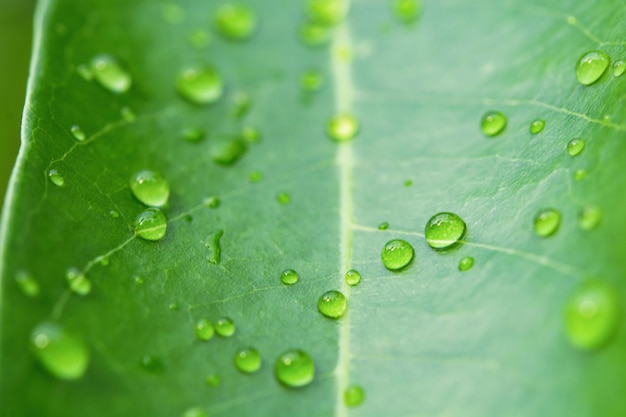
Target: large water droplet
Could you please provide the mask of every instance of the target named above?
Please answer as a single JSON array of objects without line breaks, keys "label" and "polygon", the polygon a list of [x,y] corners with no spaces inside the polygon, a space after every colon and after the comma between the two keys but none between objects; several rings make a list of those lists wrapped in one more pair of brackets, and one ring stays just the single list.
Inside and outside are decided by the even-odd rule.
[{"label": "large water droplet", "polygon": [[186,410],[182,415],[182,417],[208,417],[207,413],[203,408],[199,407],[194,407]]},{"label": "large water droplet", "polygon": [[219,336],[224,337],[230,337],[234,335],[236,329],[234,323],[231,318],[223,317],[217,320],[214,326],[216,332]]},{"label": "large water droplet", "polygon": [[153,208],[149,208],[139,214],[135,221],[134,226],[135,234],[140,238],[151,241],[157,241],[163,238],[165,235],[167,227],[167,220],[164,214],[159,209]]},{"label": "large water droplet", "polygon": [[300,79],[300,85],[303,92],[308,93],[313,93],[318,91],[323,87],[324,79],[322,73],[317,69],[308,69],[301,74]]},{"label": "large water droplet", "polygon": [[431,248],[440,250],[450,248],[457,244],[463,237],[466,231],[466,224],[458,215],[448,212],[443,212],[437,214],[430,218],[425,227],[425,237],[428,244]]},{"label": "large water droplet", "polygon": [[74,137],[77,141],[81,141],[85,140],[86,136],[85,134],[80,127],[81,126],[75,125],[71,127],[70,131]]},{"label": "large water droplet", "polygon": [[542,119],[536,119],[531,122],[529,130],[531,134],[535,135],[539,133],[544,130],[545,125],[545,121]]},{"label": "large water droplet", "polygon": [[468,256],[461,259],[458,266],[459,271],[466,271],[470,270],[473,266],[475,261],[473,257]]},{"label": "large water droplet", "polygon": [[154,374],[158,374],[163,372],[165,367],[163,362],[161,358],[150,354],[145,354],[141,359],[140,364],[143,369],[148,372]]},{"label": "large water droplet", "polygon": [[207,341],[211,339],[214,335],[215,331],[212,324],[206,319],[201,319],[196,323],[195,328],[195,334],[198,339],[203,341]]},{"label": "large water droplet", "polygon": [[498,111],[490,111],[483,115],[481,122],[481,128],[484,134],[490,137],[494,137],[500,134],[505,128],[507,124],[507,120],[506,116],[502,113]]},{"label": "large water droplet", "polygon": [[207,259],[211,264],[218,265],[221,260],[221,245],[220,240],[223,235],[224,231],[220,229],[208,235],[205,242],[205,246],[208,251]]},{"label": "large water droplet", "polygon": [[313,359],[305,352],[301,350],[290,350],[280,355],[275,364],[275,375],[279,382],[289,387],[301,387],[307,385],[312,382],[315,376],[315,367]]},{"label": "large water droplet", "polygon": [[626,61],[622,60],[619,60],[614,63],[613,68],[613,76],[618,77],[622,75],[626,72]]},{"label": "large water droplet", "polygon": [[344,400],[345,404],[349,407],[355,407],[361,405],[365,398],[365,392],[361,386],[355,385],[351,385],[345,389],[344,394]]},{"label": "large water droplet", "polygon": [[567,151],[568,155],[572,156],[576,156],[581,154],[584,149],[586,144],[584,140],[580,138],[575,138],[568,142],[567,147]]},{"label": "large water droplet", "polygon": [[31,345],[39,361],[47,371],[59,379],[74,380],[82,377],[88,367],[89,359],[89,352],[85,343],[79,338],[68,332],[59,324],[52,322],[45,322],[38,325],[33,331],[31,335]]},{"label": "large water droplet", "polygon": [[128,91],[132,83],[132,79],[130,75],[113,56],[107,55],[98,55],[91,62],[91,68],[93,76],[102,86],[113,93],[120,94]]},{"label": "large water droplet", "polygon": [[348,285],[353,286],[354,286],[358,285],[361,281],[361,275],[357,270],[351,269],[351,270],[347,271],[345,277],[345,281]]},{"label": "large water droplet", "polygon": [[582,230],[589,231],[595,229],[600,224],[602,217],[603,213],[601,207],[597,206],[588,206],[583,208],[580,214],[579,221],[579,226]]},{"label": "large water droplet", "polygon": [[292,285],[298,282],[299,278],[299,276],[297,272],[292,269],[288,269],[284,271],[283,271],[281,275],[281,282],[284,284],[288,285]]},{"label": "large water droplet", "polygon": [[332,290],[325,293],[319,298],[318,303],[318,309],[321,314],[327,317],[334,319],[338,319],[344,315],[347,309],[347,299],[342,292],[334,290]]},{"label": "large water droplet", "polygon": [[216,28],[219,34],[226,38],[234,40],[244,40],[250,37],[254,32],[257,26],[257,18],[255,12],[247,6],[231,4],[225,4],[217,10],[215,21]]},{"label": "large water droplet", "polygon": [[310,47],[319,47],[327,44],[330,40],[331,36],[331,32],[327,26],[318,23],[312,22],[305,22],[300,28],[300,38],[303,44]]},{"label": "large water droplet", "polygon": [[410,243],[400,239],[388,241],[383,248],[381,255],[381,259],[384,266],[391,271],[398,271],[408,266],[414,258],[414,249]]},{"label": "large water droplet", "polygon": [[538,212],[534,219],[534,228],[537,235],[541,237],[547,237],[553,235],[558,229],[560,225],[561,221],[561,216],[560,212],[555,209],[549,208],[542,210]]},{"label": "large water droplet", "polygon": [[228,166],[232,165],[240,159],[244,155],[247,150],[247,144],[242,140],[235,138],[234,139],[224,140],[214,144],[211,152],[211,156],[214,162],[221,165]]},{"label": "large water droplet", "polygon": [[610,63],[610,58],[604,51],[591,51],[582,55],[579,59],[576,65],[576,71],[575,69],[576,76],[580,84],[585,85],[590,85],[596,82],[604,73],[607,69]]},{"label": "large water droplet", "polygon": [[252,348],[245,348],[239,350],[236,354],[234,360],[235,365],[238,370],[245,373],[253,373],[259,370],[261,366],[262,359],[259,353],[256,349]]},{"label": "large water droplet", "polygon": [[204,105],[212,103],[218,100],[223,95],[223,82],[219,73],[212,67],[207,66],[205,67],[190,67],[183,70],[177,77],[176,86],[177,90],[181,96],[193,103],[200,105]]},{"label": "large water droplet", "polygon": [[76,294],[81,295],[86,295],[90,293],[92,287],[91,282],[79,269],[75,268],[69,268],[66,273],[66,281],[68,286],[70,290]]},{"label": "large water droplet", "polygon": [[584,350],[596,349],[606,344],[611,338],[619,327],[620,315],[620,301],[617,293],[613,287],[601,280],[591,279],[580,284],[571,294],[565,306],[564,314],[566,334],[573,345]]},{"label": "large water droplet", "polygon": [[421,0],[395,0],[393,4],[393,9],[394,13],[398,20],[406,24],[414,23],[417,19],[421,11]]},{"label": "large water droplet", "polygon": [[65,183],[64,177],[55,169],[50,169],[48,172],[48,177],[51,182],[55,185],[59,187],[63,187]]},{"label": "large water droplet", "polygon": [[308,0],[307,7],[307,14],[310,21],[320,24],[330,26],[335,25],[343,19],[347,13],[347,2],[340,0]]},{"label": "large water droplet", "polygon": [[133,175],[130,180],[130,188],[134,196],[142,203],[148,206],[160,207],[166,204],[168,200],[170,192],[169,186],[167,181],[160,173],[148,170],[142,170]]},{"label": "large water droplet", "polygon": [[330,119],[327,125],[327,133],[330,138],[338,142],[345,142],[349,141],[355,137],[359,130],[359,124],[357,119],[352,114],[344,113],[335,116]]},{"label": "large water droplet", "polygon": [[40,287],[38,282],[34,278],[31,274],[25,271],[18,271],[15,277],[16,282],[23,294],[29,297],[34,297],[40,294]]}]

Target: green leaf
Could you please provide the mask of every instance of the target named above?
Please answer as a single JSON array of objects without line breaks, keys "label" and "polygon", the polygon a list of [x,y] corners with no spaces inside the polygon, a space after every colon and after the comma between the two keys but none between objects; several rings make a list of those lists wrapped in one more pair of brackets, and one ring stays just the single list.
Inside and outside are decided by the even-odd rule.
[{"label": "green leaf", "polygon": [[[583,87],[575,77],[576,62],[587,51],[602,50],[613,62],[626,57],[626,9],[620,1],[565,1],[545,6],[524,1],[432,1],[415,8],[406,2],[355,0],[342,21],[348,1],[307,3],[283,0],[243,1],[255,14],[228,12],[248,21],[231,27],[243,36],[222,37],[214,20],[224,2],[190,1],[183,5],[146,0],[42,1],[39,5],[35,49],[23,128],[23,143],[4,213],[2,231],[1,414],[8,416],[171,416],[207,414],[211,416],[620,416],[626,414],[623,388],[626,381],[624,314],[626,229],[623,164],[626,159],[626,76],[614,76],[610,66],[597,82]],[[169,218],[164,239],[153,243],[134,236],[134,219],[147,208],[130,192],[130,178],[143,169],[161,173],[167,180],[171,195],[161,211]],[[179,94],[175,83],[185,68],[215,68],[224,85],[221,98],[205,106]],[[453,212],[467,224],[462,241],[445,251],[431,249],[424,237],[425,223],[439,212]],[[315,379],[304,387],[290,388],[278,382],[273,369],[282,354],[291,350],[290,356],[314,359]],[[401,271],[388,271],[381,262],[381,248],[392,239],[404,239],[414,247],[415,259]],[[335,289],[347,297],[347,313],[336,321],[317,312],[319,297]],[[337,142],[328,137],[327,124],[334,115],[353,115],[359,123]],[[260,370],[245,374],[234,367],[236,353],[249,348],[261,354]],[[481,132],[481,118],[492,110],[507,117],[505,128]],[[85,70],[94,59],[107,65],[105,74],[88,81]],[[586,146],[578,156],[568,156],[567,145],[572,138],[584,138]],[[306,47],[299,37],[303,33],[315,34],[314,44],[330,36],[329,46]],[[349,269],[360,271],[361,283],[351,288],[343,279]],[[298,273],[295,285],[282,284],[280,275],[289,268]],[[528,130],[534,119],[545,119],[545,129],[534,135]],[[211,337],[202,320],[220,324]],[[320,9],[326,17],[307,19],[306,12]],[[71,130],[78,125],[86,138],[78,142]],[[447,247],[446,234],[435,233],[433,240]],[[324,82],[310,77],[310,68],[320,69]],[[412,16],[396,17],[393,10],[408,10]],[[306,374],[287,378],[305,385]],[[68,290],[67,271],[72,284],[82,295]]]}]

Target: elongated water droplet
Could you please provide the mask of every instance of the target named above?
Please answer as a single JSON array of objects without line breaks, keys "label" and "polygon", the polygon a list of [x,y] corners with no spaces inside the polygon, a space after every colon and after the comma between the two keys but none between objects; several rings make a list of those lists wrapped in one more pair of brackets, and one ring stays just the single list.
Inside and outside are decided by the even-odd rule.
[{"label": "elongated water droplet", "polygon": [[63,187],[65,185],[65,181],[63,176],[55,169],[50,169],[48,172],[48,177],[51,182],[55,185],[59,187]]},{"label": "elongated water droplet", "polygon": [[279,193],[277,196],[277,200],[280,204],[285,205],[289,204],[291,201],[291,196],[287,193]]},{"label": "elongated water droplet", "polygon": [[162,359],[156,356],[149,354],[145,354],[141,359],[140,364],[143,369],[147,372],[154,374],[158,374],[163,372],[165,367]]},{"label": "elongated water droplet", "polygon": [[470,270],[473,266],[475,261],[473,257],[463,257],[459,262],[458,269],[461,271],[466,271]]},{"label": "elongated water droplet", "polygon": [[68,332],[59,324],[52,322],[45,322],[36,326],[31,335],[31,346],[35,354],[39,361],[48,372],[59,379],[70,380],[80,379],[84,375],[89,363],[89,352],[87,347],[83,340]]},{"label": "elongated water droplet", "polygon": [[626,61],[622,60],[619,60],[614,63],[613,68],[613,76],[618,77],[622,75],[626,72]]},{"label": "elongated water droplet", "polygon": [[428,244],[431,248],[439,250],[451,248],[457,244],[463,237],[466,231],[466,224],[458,215],[448,212],[443,212],[437,214],[430,218],[425,227],[425,237]]},{"label": "elongated water droplet", "polygon": [[281,275],[281,282],[284,284],[288,285],[292,285],[298,282],[299,278],[299,276],[297,272],[292,269],[288,269],[284,271],[283,271]]},{"label": "elongated water droplet", "polygon": [[534,228],[537,235],[541,237],[548,237],[554,234],[558,229],[560,225],[561,221],[561,216],[560,212],[555,209],[549,208],[542,210],[538,212],[534,219]]},{"label": "elongated water droplet", "polygon": [[184,130],[183,131],[182,135],[184,140],[190,143],[197,143],[205,139],[206,135],[205,131],[199,128],[188,128]]},{"label": "elongated water droplet", "polygon": [[219,229],[211,234],[210,233],[205,242],[205,246],[208,251],[207,259],[211,264],[218,265],[221,260],[221,243],[220,241],[224,233],[222,229]]},{"label": "elongated water droplet", "polygon": [[211,339],[214,335],[215,331],[212,324],[206,319],[201,319],[196,323],[195,330],[195,334],[198,339],[203,341],[207,341]]},{"label": "elongated water droplet", "polygon": [[382,222],[377,226],[378,230],[387,230],[389,227],[389,223],[387,222]]},{"label": "elongated water droplet", "polygon": [[365,392],[361,386],[355,385],[351,385],[345,389],[344,394],[344,400],[345,404],[349,407],[355,407],[361,405],[365,398]]},{"label": "elongated water droplet", "polygon": [[204,205],[209,208],[215,208],[219,207],[221,203],[219,198],[215,196],[211,196],[204,199],[203,202]]},{"label": "elongated water droplet", "polygon": [[601,221],[602,217],[602,211],[601,207],[597,206],[588,206],[583,208],[580,214],[579,221],[579,226],[582,230],[589,231],[597,228]]},{"label": "elongated water droplet", "polygon": [[323,25],[331,26],[335,25],[341,21],[347,13],[347,9],[346,5],[347,3],[340,0],[308,0],[307,7],[307,15],[310,21]]},{"label": "elongated water droplet", "polygon": [[195,104],[202,105],[210,104],[216,101],[222,96],[224,88],[222,78],[218,72],[212,67],[207,66],[203,67],[189,67],[180,72],[177,78],[176,85],[177,91],[182,97]]},{"label": "elongated water droplet", "polygon": [[130,188],[134,196],[142,203],[148,206],[160,207],[166,204],[168,200],[170,192],[169,185],[164,177],[160,173],[148,170],[142,170],[133,175],[130,180]]},{"label": "elongated water droplet", "polygon": [[347,300],[344,294],[339,291],[332,290],[325,293],[319,298],[318,303],[318,309],[321,314],[329,318],[334,319],[338,319],[342,317],[345,313],[347,309]]},{"label": "elongated water droplet", "polygon": [[539,133],[544,130],[545,125],[545,121],[542,119],[536,119],[531,122],[530,127],[529,129],[531,134],[535,135]]},{"label": "elongated water droplet", "polygon": [[70,290],[76,294],[81,295],[86,295],[90,293],[92,287],[91,282],[79,269],[75,268],[69,268],[66,273],[66,281],[68,286]]},{"label": "elongated water droplet", "polygon": [[399,21],[406,24],[410,24],[415,22],[419,16],[421,9],[422,5],[420,0],[395,0],[393,4],[393,10],[396,17]]},{"label": "elongated water droplet", "polygon": [[345,279],[346,283],[351,286],[355,286],[359,284],[361,281],[361,274],[356,270],[353,269],[346,272]]},{"label": "elongated water droplet", "polygon": [[564,316],[566,333],[570,341],[575,347],[585,350],[592,350],[602,347],[612,338],[619,326],[621,310],[619,296],[613,287],[606,282],[596,279],[591,279],[582,283],[573,291],[565,305]]},{"label": "elongated water droplet", "polygon": [[584,149],[586,144],[584,140],[580,138],[575,138],[568,142],[567,147],[567,151],[568,155],[572,156],[576,156],[581,154]]},{"label": "elongated water droplet", "polygon": [[186,410],[182,415],[182,417],[208,417],[207,413],[203,408],[199,407],[194,407]]},{"label": "elongated water droplet", "polygon": [[245,348],[241,349],[236,353],[234,361],[236,368],[240,371],[244,373],[253,373],[259,370],[261,366],[262,359],[259,353],[256,349],[252,348]]},{"label": "elongated water droplet", "polygon": [[241,41],[247,39],[252,36],[257,26],[257,20],[256,13],[250,8],[243,5],[229,4],[225,4],[218,9],[216,14],[215,23],[216,28],[219,34],[228,39]]},{"label": "elongated water droplet", "polygon": [[206,384],[211,387],[215,387],[219,386],[221,382],[221,378],[218,374],[212,373],[214,374],[209,374],[205,379]]},{"label": "elongated water droplet", "polygon": [[359,124],[357,119],[351,114],[344,113],[335,116],[330,119],[327,126],[327,133],[330,138],[338,142],[346,142],[352,140],[357,134],[359,130]]},{"label": "elongated water droplet", "polygon": [[167,227],[167,220],[164,214],[159,209],[153,208],[149,208],[139,214],[134,223],[134,230],[136,235],[144,240],[153,241],[161,240],[165,235]]},{"label": "elongated water droplet", "polygon": [[34,278],[31,274],[25,271],[18,271],[15,277],[16,282],[23,294],[29,297],[34,297],[39,295],[40,291],[40,287],[38,282]]},{"label": "elongated water droplet", "polygon": [[222,317],[216,321],[214,327],[217,334],[222,337],[230,337],[234,335],[236,328],[234,323],[231,319],[226,317]]},{"label": "elongated water droplet", "polygon": [[328,44],[331,38],[331,32],[327,26],[318,23],[312,22],[304,22],[300,28],[300,39],[303,44],[310,47],[320,47],[324,45]]},{"label": "elongated water droplet", "polygon": [[582,181],[586,176],[587,175],[587,171],[584,169],[578,169],[574,172],[573,176],[574,180],[578,181]]},{"label": "elongated water droplet", "polygon": [[81,141],[85,140],[86,136],[85,134],[80,127],[81,126],[75,125],[73,126],[72,126],[70,130],[72,134],[77,141]]},{"label": "elongated water droplet", "polygon": [[414,249],[410,243],[400,239],[388,241],[383,248],[381,255],[381,259],[383,264],[388,270],[395,271],[401,270],[410,264],[414,257]]},{"label": "elongated water droplet", "polygon": [[236,139],[223,140],[214,144],[211,152],[211,156],[214,162],[221,165],[228,166],[232,165],[240,159],[247,151],[247,144],[242,140],[235,138]]},{"label": "elongated water droplet", "polygon": [[610,58],[604,51],[591,51],[582,55],[577,62],[575,73],[580,84],[585,85],[590,85],[596,82],[606,71],[610,63]]},{"label": "elongated water droplet", "polygon": [[483,115],[481,122],[481,128],[484,134],[489,137],[494,137],[500,134],[505,128],[507,124],[507,120],[506,116],[502,113],[498,111],[490,111]]},{"label": "elongated water droplet", "polygon": [[305,352],[298,349],[294,349],[281,354],[276,361],[275,366],[275,375],[279,382],[286,386],[295,388],[305,386],[312,382],[315,376],[315,365],[313,359]]},{"label": "elongated water droplet", "polygon": [[301,74],[300,79],[300,86],[303,92],[308,93],[313,93],[319,91],[322,87],[324,83],[324,79],[322,74],[320,70],[316,69],[308,69]]},{"label": "elongated water droplet", "polygon": [[94,78],[105,88],[113,93],[120,94],[128,91],[132,83],[132,79],[130,75],[113,56],[107,55],[98,55],[91,62],[91,68]]}]

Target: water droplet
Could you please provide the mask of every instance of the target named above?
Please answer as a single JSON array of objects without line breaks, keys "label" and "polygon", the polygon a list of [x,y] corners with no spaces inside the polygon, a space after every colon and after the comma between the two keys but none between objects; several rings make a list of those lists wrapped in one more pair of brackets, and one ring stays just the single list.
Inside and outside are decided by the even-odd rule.
[{"label": "water droplet", "polygon": [[574,180],[579,181],[581,181],[586,177],[587,173],[585,169],[578,169],[574,172],[573,176]]},{"label": "water droplet", "polygon": [[113,93],[120,94],[128,91],[132,83],[132,79],[130,75],[119,63],[113,56],[107,55],[98,55],[91,62],[91,68],[94,78],[105,88]]},{"label": "water droplet", "polygon": [[581,154],[585,147],[585,142],[583,139],[579,138],[575,138],[568,142],[567,147],[567,151],[568,155],[572,156],[576,156],[580,154]]},{"label": "water droplet", "polygon": [[212,387],[216,387],[220,385],[221,381],[221,379],[219,375],[214,373],[215,374],[210,374],[206,377],[205,381],[208,386]]},{"label": "water droplet", "polygon": [[316,69],[308,69],[301,74],[300,79],[300,85],[302,90],[306,93],[311,93],[318,92],[322,87],[324,83],[324,79],[322,74],[320,70]]},{"label": "water droplet", "polygon": [[211,155],[214,162],[218,164],[227,166],[232,165],[242,157],[247,150],[247,144],[243,140],[235,139],[231,139],[227,140],[223,140],[215,144],[212,150]]},{"label": "water droplet", "polygon": [[305,351],[295,349],[287,351],[279,356],[275,364],[275,375],[279,382],[289,387],[301,387],[307,385],[312,382],[315,376],[315,365],[313,360]]},{"label": "water droplet", "polygon": [[242,93],[237,93],[234,98],[234,107],[232,113],[233,117],[237,118],[241,118],[248,114],[252,106],[252,102],[250,97],[246,94]]},{"label": "water droplet", "polygon": [[410,187],[413,183],[413,181],[409,179],[405,181],[404,184],[405,187]]},{"label": "water droplet", "polygon": [[69,380],[73,380],[81,378],[87,369],[89,362],[89,352],[85,343],[79,338],[68,332],[58,324],[53,322],[45,322],[36,326],[31,335],[31,345],[37,358],[44,368],[54,376],[60,379]]},{"label": "water droplet", "polygon": [[617,293],[614,288],[607,283],[597,279],[590,279],[578,285],[571,294],[564,308],[565,331],[570,341],[575,347],[585,350],[593,350],[601,347],[609,341],[619,327],[620,315],[620,301]]},{"label": "water droplet", "polygon": [[580,214],[579,221],[579,226],[582,230],[589,231],[595,229],[600,224],[602,217],[603,213],[601,207],[597,206],[588,206],[583,208]]},{"label": "water droplet", "polygon": [[201,319],[196,323],[195,330],[195,334],[198,339],[203,341],[207,341],[211,339],[214,335],[215,331],[212,324],[206,319]]},{"label": "water droplet", "polygon": [[80,64],[82,65],[78,65],[76,69],[78,74],[85,80],[90,82],[93,78],[93,73],[91,69],[86,65]]},{"label": "water droplet", "polygon": [[134,122],[136,119],[136,115],[133,110],[129,107],[125,106],[120,109],[120,114],[123,119],[127,122]]},{"label": "water droplet", "polygon": [[207,47],[211,41],[211,37],[209,33],[205,30],[200,28],[197,28],[190,32],[188,36],[188,40],[191,45],[198,49],[203,49]]},{"label": "water droplet", "polygon": [[241,134],[240,134],[242,139],[249,143],[258,143],[260,140],[261,136],[260,131],[256,128],[249,126],[247,126],[242,129]]},{"label": "water droplet", "polygon": [[98,256],[100,257],[96,258],[96,262],[97,262],[102,266],[109,266],[110,264],[110,260],[108,257],[104,256]]},{"label": "water droplet", "polygon": [[257,183],[261,181],[262,177],[262,173],[258,171],[254,171],[249,174],[249,178],[250,182],[255,183]]},{"label": "water droplet", "polygon": [[350,114],[345,113],[334,116],[330,119],[327,125],[327,133],[330,138],[338,142],[346,142],[354,138],[357,134],[359,130],[359,124],[357,119]]},{"label": "water droplet", "polygon": [[619,60],[614,63],[613,68],[613,76],[618,77],[622,75],[626,72],[626,61],[622,60]]},{"label": "water droplet", "polygon": [[180,23],[184,19],[185,15],[185,11],[182,7],[177,4],[173,3],[170,3],[161,5],[161,12],[164,19],[168,23],[173,24]]},{"label": "water droplet", "polygon": [[292,285],[298,282],[299,278],[299,277],[298,273],[294,270],[290,269],[286,269],[288,270],[283,271],[281,275],[281,282],[284,284],[288,285]]},{"label": "water droplet", "polygon": [[182,415],[182,417],[208,417],[207,413],[203,408],[199,407],[194,407],[186,410]]},{"label": "water droplet", "polygon": [[358,285],[361,281],[361,274],[356,270],[353,269],[348,271],[347,272],[345,276],[345,281],[348,285],[353,286],[354,286]]},{"label": "water droplet", "polygon": [[300,28],[300,38],[303,44],[310,47],[319,47],[327,44],[330,40],[331,36],[331,32],[328,27],[317,23],[311,22],[305,22]]},{"label": "water droplet", "polygon": [[48,177],[51,182],[55,185],[61,187],[63,187],[65,183],[64,177],[55,169],[50,169],[48,172]]},{"label": "water droplet", "polygon": [[344,400],[345,404],[349,407],[355,407],[361,405],[365,398],[365,393],[362,387],[355,385],[351,385],[345,389],[344,394]]},{"label": "water droplet", "polygon": [[139,276],[135,276],[134,279],[135,284],[142,285],[140,284],[144,284],[144,280],[143,278]]},{"label": "water droplet", "polygon": [[458,266],[459,271],[466,271],[470,270],[473,266],[475,261],[473,257],[468,256],[461,259]]},{"label": "water droplet", "polygon": [[178,311],[180,306],[178,306],[180,305],[176,302],[169,304],[168,308],[173,311]]},{"label": "water droplet", "polygon": [[208,251],[207,259],[211,264],[218,265],[221,260],[221,245],[220,240],[224,234],[223,230],[219,229],[217,231],[210,233],[205,241],[205,246]]},{"label": "water droplet", "polygon": [[184,130],[183,131],[182,135],[184,140],[190,143],[197,143],[205,139],[207,133],[203,130],[198,128],[188,128]]},{"label": "water droplet", "polygon": [[606,71],[610,63],[610,58],[604,51],[591,51],[582,55],[577,62],[575,73],[580,84],[585,85],[590,85],[596,82]]},{"label": "water droplet", "polygon": [[108,216],[115,219],[120,217],[120,213],[118,211],[114,210],[110,210],[108,214],[110,215]]},{"label": "water droplet", "polygon": [[378,230],[387,230],[389,227],[389,223],[387,222],[383,222],[378,225]]},{"label": "water droplet", "polygon": [[233,321],[230,318],[224,317],[217,320],[214,326],[216,332],[219,336],[224,337],[230,337],[234,335],[236,329]]},{"label": "water droplet", "polygon": [[73,126],[72,126],[70,130],[72,134],[77,141],[81,141],[85,140],[86,136],[85,134],[80,127],[81,126],[75,125]]},{"label": "water droplet", "polygon": [[218,100],[223,95],[223,82],[219,73],[212,67],[207,66],[205,67],[189,67],[180,72],[177,78],[176,85],[177,91],[182,97],[195,104],[202,105],[210,104]]},{"label": "water droplet", "polygon": [[255,12],[248,7],[242,5],[226,4],[219,8],[216,14],[215,23],[218,33],[224,37],[233,40],[245,40],[252,36],[257,26],[257,18]]},{"label": "water droplet", "polygon": [[382,250],[381,257],[383,265],[388,269],[392,271],[398,271],[408,266],[414,258],[414,249],[411,244],[403,240],[398,239],[392,240],[386,243]]},{"label": "water droplet", "polygon": [[560,225],[561,221],[561,216],[560,212],[555,209],[549,208],[548,209],[544,209],[538,212],[534,219],[534,228],[537,235],[541,237],[547,237],[553,235],[558,229]]},{"label": "water droplet", "polygon": [[529,129],[531,134],[535,135],[539,133],[544,130],[545,125],[545,121],[542,119],[536,119],[531,122],[530,127]]},{"label": "water droplet", "polygon": [[91,282],[79,269],[75,268],[69,268],[66,273],[66,281],[68,286],[70,290],[76,294],[81,295],[86,295],[90,293],[92,287]]},{"label": "water droplet", "polygon": [[165,235],[167,227],[167,220],[164,214],[159,209],[153,208],[149,208],[139,214],[134,223],[134,231],[137,236],[143,239],[151,241],[157,241],[162,239]]},{"label": "water droplet", "polygon": [[38,282],[34,278],[31,274],[25,271],[18,271],[15,277],[16,282],[23,294],[29,297],[34,297],[40,294],[40,287]]},{"label": "water droplet", "polygon": [[318,303],[318,309],[321,314],[329,318],[338,319],[342,317],[345,313],[347,309],[347,299],[342,292],[334,290],[332,290],[325,293],[319,298]]},{"label": "water droplet", "polygon": [[307,15],[310,21],[323,25],[332,26],[340,22],[344,18],[347,13],[347,3],[340,0],[308,0],[307,7]]},{"label": "water droplet", "polygon": [[439,250],[453,247],[462,239],[466,231],[466,224],[458,215],[448,212],[443,212],[437,214],[430,218],[425,227],[425,237],[428,244],[431,248]]},{"label": "water droplet", "polygon": [[234,361],[236,368],[240,371],[246,373],[253,373],[259,370],[262,362],[261,357],[259,353],[256,349],[252,348],[245,348],[241,349],[236,353]]},{"label": "water droplet", "polygon": [[163,361],[159,357],[149,354],[145,354],[141,359],[140,364],[143,369],[148,372],[154,374],[158,374],[163,372],[165,367]]},{"label": "water droplet", "polygon": [[505,128],[507,124],[507,120],[506,116],[502,113],[498,111],[490,111],[483,115],[481,122],[481,128],[484,134],[490,137],[494,137],[500,134]]},{"label": "water droplet", "polygon": [[148,206],[160,207],[166,204],[168,200],[170,192],[169,186],[165,178],[160,173],[148,170],[142,170],[133,175],[130,180],[130,188],[134,196],[142,203]]},{"label": "water droplet", "polygon": [[417,0],[396,0],[393,4],[393,9],[394,13],[398,20],[405,24],[409,24],[414,23],[417,19],[421,11],[421,1]]},{"label": "water droplet", "polygon": [[287,193],[279,193],[277,196],[277,201],[281,204],[285,205],[290,203],[291,199],[290,195]]},{"label": "water droplet", "polygon": [[203,203],[206,207],[211,208],[216,208],[220,206],[220,202],[221,203],[219,198],[215,196],[210,196],[212,197],[205,198],[203,201]]}]

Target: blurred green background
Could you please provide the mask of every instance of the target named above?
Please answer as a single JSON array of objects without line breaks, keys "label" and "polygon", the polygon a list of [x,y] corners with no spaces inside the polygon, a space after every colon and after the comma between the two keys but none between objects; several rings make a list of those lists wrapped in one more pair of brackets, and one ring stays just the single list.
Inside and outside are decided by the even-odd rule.
[{"label": "blurred green background", "polygon": [[35,0],[0,0],[0,193],[3,205],[8,180],[18,151],[20,140],[20,126],[22,110],[25,96],[32,37],[32,19]]}]

